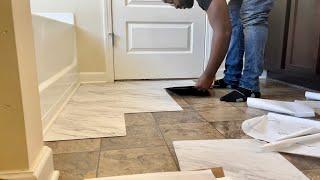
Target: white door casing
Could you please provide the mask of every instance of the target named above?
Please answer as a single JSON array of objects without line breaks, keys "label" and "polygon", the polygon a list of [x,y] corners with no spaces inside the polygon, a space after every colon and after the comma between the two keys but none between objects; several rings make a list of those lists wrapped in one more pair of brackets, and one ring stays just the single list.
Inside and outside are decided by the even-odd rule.
[{"label": "white door casing", "polygon": [[113,16],[114,48],[114,67],[116,80],[127,79],[157,79],[180,78],[194,78],[199,76],[203,71],[205,56],[205,47],[206,19],[205,12],[200,9],[196,2],[194,8],[190,10],[178,10],[164,3],[160,0],[116,0],[112,2]]}]

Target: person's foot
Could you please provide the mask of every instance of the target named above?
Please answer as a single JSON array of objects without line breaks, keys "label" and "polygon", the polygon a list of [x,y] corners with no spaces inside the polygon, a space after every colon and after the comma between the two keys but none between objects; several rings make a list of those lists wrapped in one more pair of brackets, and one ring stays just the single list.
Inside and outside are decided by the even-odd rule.
[{"label": "person's foot", "polygon": [[251,90],[239,87],[233,91],[226,95],[220,98],[221,101],[230,102],[246,102],[249,97],[255,98],[259,98],[261,97],[261,93],[259,92],[254,92]]},{"label": "person's foot", "polygon": [[224,79],[220,79],[215,81],[213,86],[211,87],[214,88],[220,89],[225,88],[231,89],[235,89],[238,87],[235,85],[231,85],[225,82]]}]

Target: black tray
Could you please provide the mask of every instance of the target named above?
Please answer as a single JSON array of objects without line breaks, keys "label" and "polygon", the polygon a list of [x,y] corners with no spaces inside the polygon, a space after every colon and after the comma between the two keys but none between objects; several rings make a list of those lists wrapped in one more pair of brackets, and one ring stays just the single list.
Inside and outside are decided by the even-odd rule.
[{"label": "black tray", "polygon": [[206,97],[211,96],[211,93],[207,90],[202,90],[198,89],[193,86],[186,86],[182,87],[174,87],[166,88],[166,90],[174,93],[181,96],[195,96]]}]

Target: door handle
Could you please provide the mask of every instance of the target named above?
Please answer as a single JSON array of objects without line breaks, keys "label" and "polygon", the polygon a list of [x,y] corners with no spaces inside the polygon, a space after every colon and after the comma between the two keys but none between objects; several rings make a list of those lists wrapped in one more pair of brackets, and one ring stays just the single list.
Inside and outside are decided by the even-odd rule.
[{"label": "door handle", "polygon": [[114,46],[115,40],[114,36],[115,38],[115,34],[113,32],[109,32],[108,35],[109,38],[111,38],[112,44],[112,46]]}]

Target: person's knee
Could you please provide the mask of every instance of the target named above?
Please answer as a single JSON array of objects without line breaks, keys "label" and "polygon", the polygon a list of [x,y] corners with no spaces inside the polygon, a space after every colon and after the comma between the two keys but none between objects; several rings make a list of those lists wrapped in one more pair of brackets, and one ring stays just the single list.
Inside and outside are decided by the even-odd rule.
[{"label": "person's knee", "polygon": [[242,12],[241,15],[241,22],[243,26],[243,27],[259,25],[262,26],[268,26],[268,14],[270,13],[264,12],[255,13],[253,12]]},{"label": "person's knee", "polygon": [[268,26],[268,21],[269,15],[273,6],[273,0],[247,0],[247,2],[244,1],[244,3],[240,11],[240,18],[243,26],[245,27],[250,26],[254,26],[258,25],[263,26]]}]

